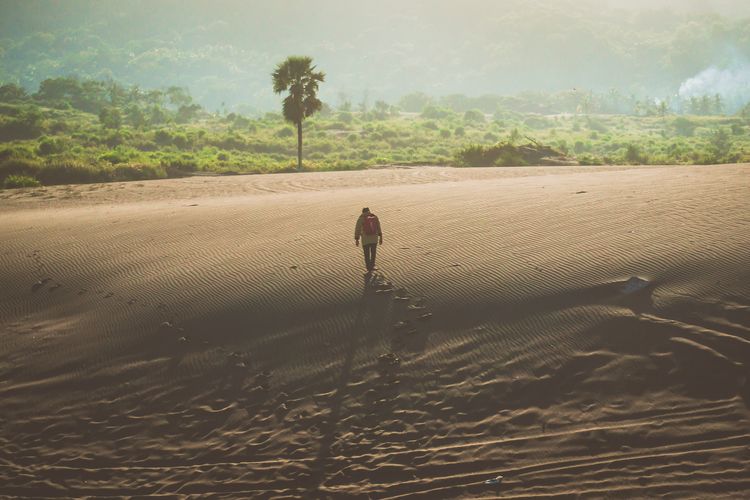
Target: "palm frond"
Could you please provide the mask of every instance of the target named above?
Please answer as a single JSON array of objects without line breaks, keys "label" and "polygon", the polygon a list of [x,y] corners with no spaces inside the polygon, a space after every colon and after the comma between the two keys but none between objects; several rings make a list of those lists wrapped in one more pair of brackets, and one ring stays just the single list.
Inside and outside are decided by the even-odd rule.
[{"label": "palm frond", "polygon": [[282,107],[284,117],[288,120],[296,123],[320,110],[323,103],[316,97],[319,89],[319,83],[324,81],[326,75],[320,71],[315,71],[316,67],[312,63],[312,58],[305,56],[291,56],[277,66],[272,74],[274,89],[275,93],[290,92],[284,99]]}]

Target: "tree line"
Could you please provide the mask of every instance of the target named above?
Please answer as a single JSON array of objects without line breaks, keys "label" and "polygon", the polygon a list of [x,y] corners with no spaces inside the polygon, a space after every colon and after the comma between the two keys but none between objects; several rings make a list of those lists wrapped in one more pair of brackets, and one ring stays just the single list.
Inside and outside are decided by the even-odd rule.
[{"label": "tree line", "polygon": [[137,85],[126,86],[110,80],[81,79],[72,76],[51,78],[42,81],[37,92],[30,94],[22,87],[13,83],[7,83],[0,86],[0,102],[11,103],[37,104],[58,109],[73,109],[97,115],[104,128],[118,129],[125,123],[138,129],[148,126],[156,126],[172,122],[177,123],[189,123],[205,113],[204,108],[195,102],[186,88],[171,86],[164,89],[142,89]]}]

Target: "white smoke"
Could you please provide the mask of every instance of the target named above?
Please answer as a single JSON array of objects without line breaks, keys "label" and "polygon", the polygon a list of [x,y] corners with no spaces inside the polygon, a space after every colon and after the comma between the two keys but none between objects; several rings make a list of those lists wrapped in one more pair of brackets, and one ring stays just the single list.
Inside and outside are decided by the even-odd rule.
[{"label": "white smoke", "polygon": [[727,105],[727,111],[734,112],[750,100],[750,64],[744,63],[723,69],[713,66],[686,80],[681,84],[678,93],[679,97],[685,101],[693,97],[712,96],[719,94]]}]

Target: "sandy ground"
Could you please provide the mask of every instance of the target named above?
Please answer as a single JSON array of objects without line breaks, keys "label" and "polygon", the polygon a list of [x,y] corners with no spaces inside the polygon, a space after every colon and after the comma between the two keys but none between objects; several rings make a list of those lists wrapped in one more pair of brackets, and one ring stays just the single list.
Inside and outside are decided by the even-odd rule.
[{"label": "sandy ground", "polygon": [[[0,497],[149,495],[153,496],[446,498],[564,496],[605,497],[746,497],[750,489],[750,202],[750,166],[467,169],[425,167],[354,172],[206,178],[0,191]],[[365,280],[361,251],[353,245],[353,225],[363,205],[380,215],[386,241],[378,252],[378,273]]]}]

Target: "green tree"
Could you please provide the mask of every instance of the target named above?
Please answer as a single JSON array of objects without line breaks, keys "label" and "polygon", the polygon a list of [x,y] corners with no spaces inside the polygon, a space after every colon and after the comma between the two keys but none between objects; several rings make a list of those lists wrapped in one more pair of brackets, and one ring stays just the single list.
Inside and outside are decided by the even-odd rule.
[{"label": "green tree", "polygon": [[100,122],[104,128],[117,129],[121,128],[122,120],[121,114],[118,108],[114,107],[103,107],[99,113],[99,118]]},{"label": "green tree", "polygon": [[709,148],[712,154],[712,160],[717,163],[724,162],[731,149],[731,144],[730,137],[726,129],[722,127],[717,130],[712,131],[709,141]]},{"label": "green tree", "polygon": [[176,123],[187,123],[195,119],[198,115],[202,109],[200,105],[196,104],[192,104],[188,105],[181,105],[177,111],[175,118]]},{"label": "green tree", "polygon": [[284,98],[282,108],[284,118],[297,126],[298,149],[298,171],[302,168],[302,121],[321,109],[322,103],[317,96],[319,84],[324,81],[325,74],[319,71],[315,71],[316,67],[312,65],[312,58],[304,56],[291,56],[278,65],[272,74],[274,92],[278,94],[289,90],[288,95]]},{"label": "green tree", "polygon": [[156,125],[166,123],[169,119],[169,115],[165,109],[158,105],[153,105],[148,111],[148,123],[151,125]]},{"label": "green tree", "polygon": [[700,100],[700,103],[698,107],[700,115],[706,116],[711,114],[713,103],[711,98],[707,95],[703,95]]},{"label": "green tree", "polygon": [[137,104],[132,104],[127,108],[126,113],[127,120],[134,128],[143,128],[146,124],[146,117],[144,112]]},{"label": "green tree", "polygon": [[714,96],[713,100],[714,114],[719,115],[723,114],[724,112],[724,105],[723,100],[720,94],[716,93]]},{"label": "green tree", "polygon": [[485,123],[485,117],[483,113],[479,110],[473,109],[465,111],[463,118],[465,122],[474,123]]},{"label": "green tree", "polygon": [[745,120],[749,122],[750,122],[750,103],[748,103],[740,110],[739,115]]},{"label": "green tree", "polygon": [[179,87],[175,86],[170,86],[165,93],[169,100],[170,104],[176,107],[189,106],[192,102],[192,98],[188,92],[186,88]]},{"label": "green tree", "polygon": [[663,120],[669,111],[669,108],[667,103],[666,100],[661,100],[657,108],[657,113]]},{"label": "green tree", "polygon": [[13,83],[8,83],[0,86],[0,101],[4,102],[8,102],[21,100],[25,100],[28,96],[24,88],[17,85]]},{"label": "green tree", "polygon": [[426,106],[432,103],[432,99],[428,96],[420,92],[416,92],[402,97],[398,104],[405,112],[422,112]]},{"label": "green tree", "polygon": [[439,119],[437,120],[447,119],[454,115],[453,111],[449,109],[440,107],[433,105],[426,105],[423,109],[421,114],[422,118],[429,119]]},{"label": "green tree", "polygon": [[697,125],[696,123],[689,119],[684,117],[678,117],[671,123],[678,135],[685,136],[687,137],[692,136]]},{"label": "green tree", "polygon": [[373,119],[379,120],[383,120],[387,118],[391,114],[392,110],[391,106],[381,100],[375,102],[372,112]]},{"label": "green tree", "polygon": [[39,107],[31,105],[27,105],[22,107],[18,115],[15,119],[0,124],[0,141],[7,141],[21,139],[31,139],[39,136],[43,130],[42,121],[42,114]]},{"label": "green tree", "polygon": [[510,144],[514,144],[519,141],[521,136],[519,130],[515,127],[510,133],[508,141]]}]

